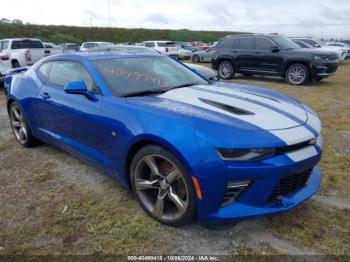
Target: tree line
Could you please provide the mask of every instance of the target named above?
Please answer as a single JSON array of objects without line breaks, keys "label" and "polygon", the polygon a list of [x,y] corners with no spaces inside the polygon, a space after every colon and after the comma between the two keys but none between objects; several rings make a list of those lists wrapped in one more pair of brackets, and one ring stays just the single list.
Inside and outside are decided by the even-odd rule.
[{"label": "tree line", "polygon": [[0,39],[7,38],[25,37],[32,38],[38,38],[46,42],[60,43],[69,42],[80,44],[86,41],[104,41],[116,43],[125,42],[140,42],[148,40],[161,40],[184,41],[202,41],[207,43],[216,41],[220,38],[227,35],[237,34],[239,32],[217,31],[195,31],[184,29],[177,30],[159,29],[145,29],[141,28],[133,29],[122,28],[92,27],[65,26],[43,25],[25,24],[20,20],[16,19],[11,21],[3,17],[0,21]]}]

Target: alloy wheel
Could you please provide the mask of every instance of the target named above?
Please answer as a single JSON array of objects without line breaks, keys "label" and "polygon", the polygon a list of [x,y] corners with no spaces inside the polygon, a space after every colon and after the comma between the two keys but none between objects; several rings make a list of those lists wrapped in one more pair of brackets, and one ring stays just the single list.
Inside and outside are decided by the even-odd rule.
[{"label": "alloy wheel", "polygon": [[226,62],[222,63],[221,62],[219,69],[219,73],[221,78],[226,79],[230,78],[233,73],[233,69],[231,65]]},{"label": "alloy wheel", "polygon": [[21,112],[21,111],[17,105],[15,105],[11,107],[11,113],[10,111],[11,117],[11,125],[14,133],[19,143],[23,145],[24,144],[27,142],[28,136],[28,130],[22,113]]},{"label": "alloy wheel", "polygon": [[184,175],[174,163],[165,157],[157,154],[148,154],[139,160],[136,166],[134,180],[136,193],[143,206],[158,219],[162,221],[169,222],[179,220],[185,214],[189,205],[189,190]]},{"label": "alloy wheel", "polygon": [[292,84],[296,84],[297,85],[301,84],[305,81],[306,75],[305,69],[300,66],[294,66],[289,72],[289,79]]}]

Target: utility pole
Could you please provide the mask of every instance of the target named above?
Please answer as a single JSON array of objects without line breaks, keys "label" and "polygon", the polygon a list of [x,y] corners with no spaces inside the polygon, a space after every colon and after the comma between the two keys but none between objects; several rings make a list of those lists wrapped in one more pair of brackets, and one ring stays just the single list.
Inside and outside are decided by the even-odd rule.
[{"label": "utility pole", "polygon": [[110,8],[110,0],[106,0],[108,1],[108,21],[109,27],[111,27],[111,23]]}]

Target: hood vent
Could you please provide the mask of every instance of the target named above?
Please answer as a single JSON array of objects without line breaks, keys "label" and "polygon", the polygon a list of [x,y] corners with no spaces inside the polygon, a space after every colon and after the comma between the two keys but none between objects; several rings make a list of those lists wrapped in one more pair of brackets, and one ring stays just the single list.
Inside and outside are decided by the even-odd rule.
[{"label": "hood vent", "polygon": [[199,98],[201,101],[212,106],[214,106],[221,109],[234,114],[237,115],[255,115],[255,114],[249,111],[236,107],[228,105],[218,102],[201,98]]}]

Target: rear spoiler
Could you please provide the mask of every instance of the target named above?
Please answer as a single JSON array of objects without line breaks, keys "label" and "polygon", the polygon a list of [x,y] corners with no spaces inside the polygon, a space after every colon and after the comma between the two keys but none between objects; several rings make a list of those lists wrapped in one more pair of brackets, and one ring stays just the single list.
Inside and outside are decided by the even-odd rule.
[{"label": "rear spoiler", "polygon": [[8,71],[8,75],[13,75],[25,72],[26,71],[31,67],[28,66],[26,67],[20,67],[11,69]]},{"label": "rear spoiler", "polygon": [[7,74],[5,78],[4,85],[5,91],[5,93],[7,89],[8,91],[11,85],[12,79],[14,75],[22,73],[27,71],[30,67],[28,66],[26,67],[21,67],[17,68],[9,69]]}]

